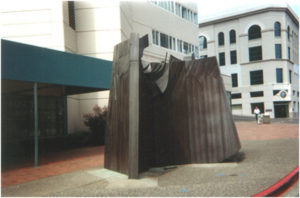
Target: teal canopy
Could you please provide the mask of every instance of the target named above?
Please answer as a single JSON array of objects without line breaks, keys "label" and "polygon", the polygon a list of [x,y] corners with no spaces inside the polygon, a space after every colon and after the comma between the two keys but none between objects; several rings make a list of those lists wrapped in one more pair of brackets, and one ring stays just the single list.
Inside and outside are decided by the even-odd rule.
[{"label": "teal canopy", "polygon": [[102,90],[106,90],[110,88],[110,82],[112,70],[112,62],[95,58],[60,51],[24,44],[1,39],[1,78],[7,80],[14,80],[31,82],[55,84],[59,85],[92,88]]}]

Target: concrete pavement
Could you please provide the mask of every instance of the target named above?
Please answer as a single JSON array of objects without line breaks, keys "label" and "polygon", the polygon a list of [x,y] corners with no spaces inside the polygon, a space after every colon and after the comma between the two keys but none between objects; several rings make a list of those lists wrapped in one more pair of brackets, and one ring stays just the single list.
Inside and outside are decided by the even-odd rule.
[{"label": "concrete pavement", "polygon": [[[142,174],[140,180],[129,180],[126,175],[120,174],[100,167],[82,170],[64,174],[41,179],[34,181],[2,188],[2,196],[111,196],[246,196],[250,196],[259,192],[272,185],[282,178],[295,168],[298,164],[299,158],[299,150],[298,133],[298,125],[281,125],[283,124],[257,125],[255,123],[243,122],[236,123],[241,139],[242,147],[241,152],[245,153],[245,159],[237,163],[233,162],[229,163],[209,164],[194,164],[178,166],[172,169],[154,168]],[[295,196],[299,194],[299,188],[296,186],[290,196]],[[251,131],[254,138],[250,138]],[[265,133],[269,134],[270,138]]]}]

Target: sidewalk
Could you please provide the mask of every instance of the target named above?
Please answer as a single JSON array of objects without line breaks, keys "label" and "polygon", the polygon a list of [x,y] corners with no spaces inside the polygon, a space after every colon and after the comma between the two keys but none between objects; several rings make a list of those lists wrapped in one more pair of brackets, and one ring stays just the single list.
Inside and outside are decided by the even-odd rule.
[{"label": "sidewalk", "polygon": [[[24,179],[30,175],[32,182],[21,183],[17,185],[12,185],[8,182],[7,187],[2,187],[2,196],[110,196],[250,196],[272,185],[282,178],[298,165],[298,153],[299,147],[298,136],[298,125],[277,123],[258,125],[253,122],[236,122],[236,126],[238,130],[242,145],[241,152],[245,153],[245,158],[242,162],[236,163],[202,164],[195,164],[180,166],[174,169],[166,170],[162,168],[156,168],[142,174],[140,180],[128,180],[126,175],[121,174],[101,168],[103,165],[103,146],[102,153],[98,155],[51,163],[40,167],[36,169],[30,168],[27,172],[21,169],[10,172],[10,180],[18,180],[18,175],[23,173]],[[9,173],[2,173],[2,179],[8,177]],[[94,148],[96,152],[102,148]],[[98,162],[92,165],[93,160]],[[85,168],[83,164],[90,166]],[[295,192],[299,192],[298,187]]]},{"label": "sidewalk", "polygon": [[48,154],[39,160],[39,162],[41,165],[36,168],[32,167],[34,166],[15,169],[3,172],[1,173],[2,188],[8,186],[32,181],[48,177],[62,174],[74,171],[90,168],[99,167],[103,166],[104,162],[104,146],[95,146],[93,147],[88,147],[69,150],[57,153],[52,153]]}]

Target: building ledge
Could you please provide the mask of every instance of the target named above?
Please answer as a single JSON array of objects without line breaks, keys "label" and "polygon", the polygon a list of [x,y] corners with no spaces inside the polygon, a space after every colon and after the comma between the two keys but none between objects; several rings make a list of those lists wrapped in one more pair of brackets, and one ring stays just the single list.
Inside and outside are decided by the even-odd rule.
[{"label": "building ledge", "polygon": [[288,59],[267,59],[265,60],[261,60],[248,62],[244,63],[240,63],[240,65],[245,65],[254,64],[267,62],[276,61],[286,61],[292,64],[293,64],[295,63]]}]

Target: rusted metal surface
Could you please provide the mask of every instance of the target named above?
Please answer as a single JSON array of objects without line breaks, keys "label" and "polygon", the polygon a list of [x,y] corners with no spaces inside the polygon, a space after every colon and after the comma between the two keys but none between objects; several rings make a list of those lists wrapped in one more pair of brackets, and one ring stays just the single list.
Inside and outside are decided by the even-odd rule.
[{"label": "rusted metal surface", "polygon": [[220,162],[238,152],[241,147],[235,125],[232,116],[228,100],[225,94],[225,90],[218,66],[215,58],[210,58],[206,59],[189,61],[175,61],[170,63],[170,69],[168,86],[165,92],[154,99],[155,106],[154,110],[155,114],[155,125],[156,165],[163,165],[193,163],[205,163]]},{"label": "rusted metal surface", "polygon": [[[138,143],[138,160],[138,172],[144,171],[152,167],[180,164],[195,163],[211,163],[220,162],[237,153],[241,147],[236,128],[232,116],[228,100],[218,66],[216,58],[210,58],[199,60],[181,61],[171,56],[169,63],[157,63],[151,64],[152,71],[149,73],[144,73],[140,62],[139,97],[139,120]],[[109,103],[108,128],[106,136],[105,157],[105,167],[109,169],[128,174],[129,148],[129,99],[129,80],[128,69],[129,59],[125,57],[129,55],[121,50],[125,50],[129,53],[128,43],[124,42],[115,48],[111,89]]]},{"label": "rusted metal surface", "polygon": [[129,42],[128,40],[116,46],[115,45],[114,53],[111,83],[111,89],[109,99],[108,111],[107,124],[105,146],[105,168],[113,170],[126,174],[128,174],[128,152],[129,146],[128,142],[129,138],[129,92]]}]

